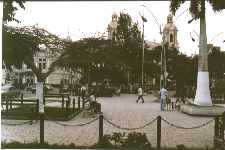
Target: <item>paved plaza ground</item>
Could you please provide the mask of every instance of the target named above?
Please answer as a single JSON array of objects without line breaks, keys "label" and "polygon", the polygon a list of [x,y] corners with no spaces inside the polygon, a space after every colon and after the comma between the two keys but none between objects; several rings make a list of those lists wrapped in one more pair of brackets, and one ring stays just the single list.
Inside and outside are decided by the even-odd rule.
[{"label": "paved plaza ground", "polygon": [[[153,95],[149,95],[145,96],[145,103],[143,104],[139,103],[138,105],[136,102],[137,96],[132,94],[122,94],[121,96],[117,96],[105,98],[100,98],[96,99],[102,104],[102,110],[103,114],[106,118],[119,125],[123,127],[132,128],[138,127],[143,125],[149,122],[153,119],[160,115],[168,121],[177,125],[187,127],[191,127],[202,124],[214,118],[210,117],[199,117],[191,116],[184,114],[179,111],[160,111],[160,104],[154,100],[158,98]],[[98,119],[96,121],[88,125],[80,127],[68,126],[63,126],[55,123],[51,121],[45,121],[45,141],[51,144],[54,143],[62,144],[62,143],[66,144],[75,143],[75,145],[79,145],[84,146],[91,145],[97,142],[98,138]],[[183,144],[187,147],[199,147],[204,148],[209,147],[213,147],[214,125],[214,121],[201,128],[197,129],[179,129],[162,122],[162,147],[176,147],[176,145]],[[17,126],[7,126],[2,124],[1,132],[1,136],[2,140],[10,141],[31,142],[39,139],[39,122],[30,125],[29,124]],[[156,147],[156,120],[154,123],[144,128],[136,130],[135,131],[139,132],[143,132],[147,134],[147,136],[153,147]],[[122,130],[115,127],[104,121],[104,134],[111,134],[114,132],[127,132],[126,130]],[[73,124],[82,122],[86,122],[94,118],[82,118],[80,115],[69,121],[62,123]],[[11,122],[20,122],[18,121],[12,120]],[[3,121],[8,122],[10,120],[2,120]]]}]

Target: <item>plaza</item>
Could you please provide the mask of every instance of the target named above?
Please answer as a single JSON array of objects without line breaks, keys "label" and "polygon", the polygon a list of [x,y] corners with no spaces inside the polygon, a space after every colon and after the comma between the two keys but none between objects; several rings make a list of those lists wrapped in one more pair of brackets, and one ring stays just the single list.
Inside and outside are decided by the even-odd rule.
[{"label": "plaza", "polygon": [[[160,111],[160,103],[155,101],[158,99],[156,94],[151,94],[144,96],[145,103],[136,103],[137,95],[133,94],[122,94],[121,96],[105,97],[100,97],[96,100],[102,104],[102,112],[105,118],[122,127],[127,128],[134,128],[139,127],[149,122],[154,119],[159,115],[166,120],[176,125],[184,127],[191,127],[203,124],[215,118],[212,117],[204,117],[190,116],[179,111]],[[214,120],[205,126],[197,129],[179,129],[171,126],[162,121],[162,132],[161,147],[175,147],[178,145],[182,144],[189,148],[213,148],[214,126]],[[71,126],[64,126],[57,124],[53,121],[49,121],[45,120],[45,141],[51,144],[55,143],[62,144],[68,144],[73,143],[79,146],[90,146],[98,141],[98,120],[97,120],[90,124],[81,127]],[[9,126],[2,124],[1,134],[2,141],[10,142],[15,141],[23,142],[27,143],[39,140],[39,121],[31,125],[29,124],[17,126]],[[143,128],[133,131],[146,133],[149,140],[153,147],[156,147],[156,139],[157,131],[156,120],[153,123]],[[82,113],[69,121],[61,123],[70,125],[87,122],[95,117],[82,117]],[[114,132],[132,132],[116,128],[104,120],[104,125],[103,130],[104,134],[111,134]],[[2,123],[5,122],[21,122],[18,120],[2,120]]]}]

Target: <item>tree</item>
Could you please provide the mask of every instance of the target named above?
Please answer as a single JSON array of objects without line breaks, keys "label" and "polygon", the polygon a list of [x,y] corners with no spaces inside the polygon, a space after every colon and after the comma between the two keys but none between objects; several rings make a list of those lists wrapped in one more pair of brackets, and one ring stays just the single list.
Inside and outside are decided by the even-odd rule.
[{"label": "tree", "polygon": [[[198,68],[197,87],[194,103],[197,105],[206,106],[212,106],[212,102],[210,94],[209,86],[209,82],[208,63],[208,57],[207,42],[206,27],[205,8],[205,0],[191,0],[190,3],[190,11],[193,16],[192,20],[199,19],[200,19],[200,32],[199,49]],[[220,5],[224,6],[224,2],[221,0],[208,0],[208,1],[212,6],[214,11],[220,11],[221,9],[225,9]],[[183,3],[187,0],[171,0],[170,6],[170,10],[175,14],[175,13],[182,3]],[[189,23],[191,22],[190,20]]]},{"label": "tree", "polygon": [[[3,28],[3,60],[8,67],[13,66],[17,67],[15,68],[20,68],[22,63],[25,63],[32,71],[37,77],[36,92],[39,102],[43,102],[43,84],[50,73],[52,73],[57,65],[58,65],[64,56],[63,50],[66,44],[64,40],[60,39],[60,38],[44,29],[39,28],[35,26],[15,27],[8,26],[4,25]],[[37,53],[44,52],[48,58],[54,58],[54,61],[50,65],[46,72],[43,71],[42,66],[37,66],[34,61],[34,58]]]},{"label": "tree", "polygon": [[18,10],[18,7],[15,7],[14,4],[16,3],[18,4],[20,8],[25,9],[24,2],[25,4],[25,0],[3,0],[3,21],[7,22],[12,21],[14,21],[18,22],[20,21],[16,19],[15,16],[15,11]]},{"label": "tree", "polygon": [[211,52],[208,57],[209,57],[209,71],[212,77],[212,78],[216,79],[223,78],[224,74],[225,62],[225,57],[224,53],[220,51],[219,47],[213,47]]},{"label": "tree", "polygon": [[[117,23],[117,27],[115,35],[116,37],[116,41],[115,41],[117,45],[118,46],[117,51],[119,51],[120,55],[122,58],[123,63],[125,70],[124,68],[125,73],[129,70],[133,72],[132,74],[138,74],[140,71],[141,62],[142,54],[142,39],[141,32],[139,26],[140,25],[136,22],[133,22],[131,17],[129,14],[121,12],[119,17],[118,18]],[[136,80],[138,79],[136,78],[135,78]]]},{"label": "tree", "polygon": [[106,78],[116,82],[121,81],[122,72],[120,68],[123,64],[123,59],[120,54],[117,50],[118,46],[114,44],[109,40],[107,40],[101,37],[89,37],[70,43],[65,49],[65,55],[60,65],[62,67],[68,67],[72,69],[74,73],[75,72],[82,74],[82,82],[87,82],[89,83],[93,81],[97,82],[101,82]]}]

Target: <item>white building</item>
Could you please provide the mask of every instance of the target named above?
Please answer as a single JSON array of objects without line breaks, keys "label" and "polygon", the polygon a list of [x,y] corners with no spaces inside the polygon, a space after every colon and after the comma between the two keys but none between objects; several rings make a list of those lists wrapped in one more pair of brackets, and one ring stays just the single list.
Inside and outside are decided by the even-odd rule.
[{"label": "white building", "polygon": [[[65,85],[71,84],[73,83],[77,83],[81,77],[82,76],[78,73],[74,73],[70,68],[62,68],[56,67],[54,71],[46,78],[45,83],[47,84],[51,84],[58,85],[62,83]],[[53,53],[43,46],[40,46],[40,51],[37,52],[34,56],[34,61],[35,65],[39,68],[41,68],[42,72],[45,73],[47,72],[51,64],[61,55],[61,51],[57,51]],[[23,63],[21,69],[12,69],[15,71],[13,71],[15,75],[15,82],[25,84],[33,84],[37,82],[37,78],[36,77],[32,71],[27,65]],[[71,40],[68,35],[67,40]]]}]

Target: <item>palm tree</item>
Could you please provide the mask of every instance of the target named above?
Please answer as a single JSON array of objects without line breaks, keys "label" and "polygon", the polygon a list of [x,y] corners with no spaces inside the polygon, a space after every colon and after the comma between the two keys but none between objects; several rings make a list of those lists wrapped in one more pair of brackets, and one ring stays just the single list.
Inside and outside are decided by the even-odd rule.
[{"label": "palm tree", "polygon": [[[208,62],[208,56],[207,43],[206,26],[205,7],[205,0],[191,0],[190,3],[190,11],[193,16],[193,18],[191,21],[196,19],[200,19],[200,33],[199,48],[198,67],[197,87],[196,92],[194,103],[194,104],[202,106],[212,106],[212,102],[210,94],[209,85],[209,81]],[[212,6],[212,7],[215,12],[220,11],[224,8],[224,4],[223,0],[207,0]],[[180,6],[182,4],[187,0],[171,0],[170,7],[171,12],[174,14]]]}]

